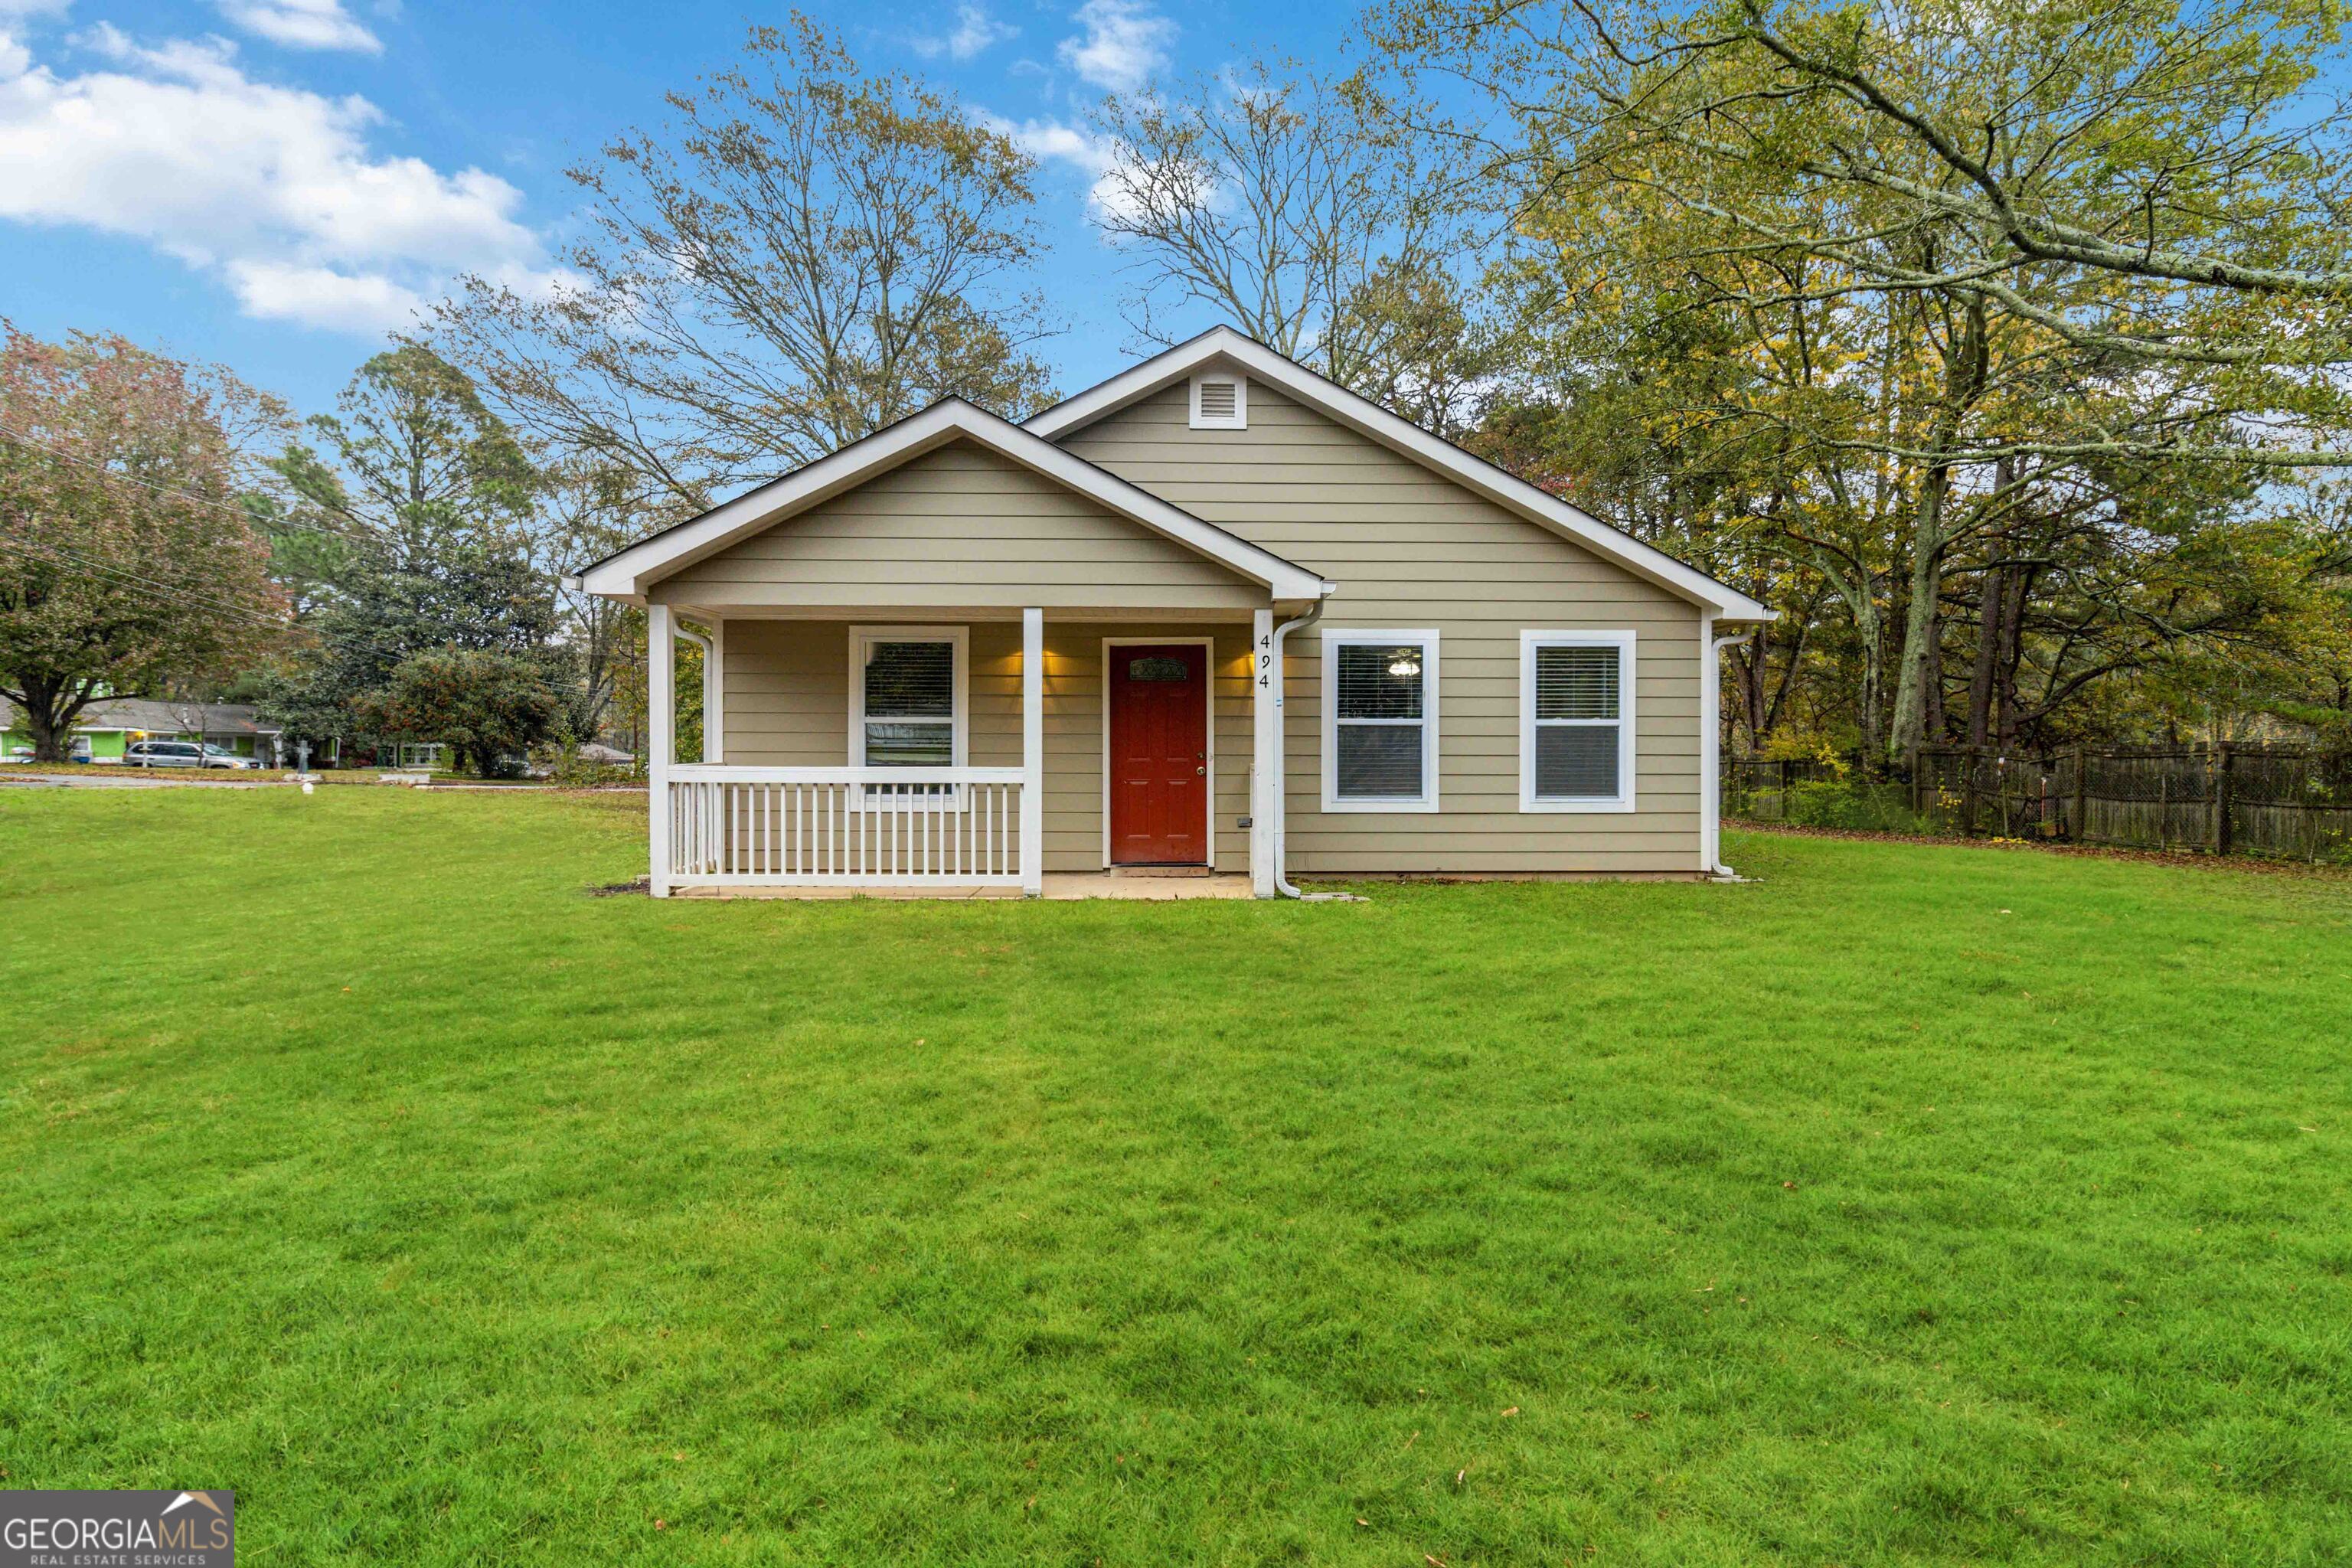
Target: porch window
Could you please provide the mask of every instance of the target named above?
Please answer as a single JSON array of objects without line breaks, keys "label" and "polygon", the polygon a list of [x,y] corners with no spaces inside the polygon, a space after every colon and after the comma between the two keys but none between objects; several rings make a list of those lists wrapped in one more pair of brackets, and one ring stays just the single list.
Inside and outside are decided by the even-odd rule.
[{"label": "porch window", "polygon": [[1436,631],[1333,630],[1323,634],[1324,802],[1325,810],[1433,812],[1438,808],[1437,754],[1439,639]]},{"label": "porch window", "polygon": [[1521,810],[1526,811],[1630,811],[1633,809],[1635,637],[1632,632],[1530,631],[1521,634]]},{"label": "porch window", "polygon": [[[967,710],[966,637],[962,627],[859,627],[852,630],[851,763],[856,766],[941,768],[964,765]],[[955,785],[914,785],[906,794],[941,795],[952,793]],[[877,792],[869,787],[865,795],[870,802]]]}]

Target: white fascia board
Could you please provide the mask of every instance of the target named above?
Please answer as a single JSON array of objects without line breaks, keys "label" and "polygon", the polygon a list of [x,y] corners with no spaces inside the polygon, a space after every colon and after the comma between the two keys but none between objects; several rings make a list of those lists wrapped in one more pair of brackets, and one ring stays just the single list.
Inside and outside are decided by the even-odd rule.
[{"label": "white fascia board", "polygon": [[590,595],[641,603],[649,585],[794,514],[957,438],[972,441],[1266,587],[1274,600],[1313,600],[1335,588],[1318,575],[1198,518],[997,416],[958,399],[948,399],[689,521],[581,569],[574,579]]},{"label": "white fascia board", "polygon": [[1776,612],[1667,554],[1596,520],[1580,509],[1474,456],[1230,328],[1218,326],[1033,417],[1024,427],[1053,441],[1190,375],[1208,362],[1223,360],[1304,402],[1351,429],[1432,468],[1475,493],[1711,611],[1721,620],[1746,623],[1777,619]]}]

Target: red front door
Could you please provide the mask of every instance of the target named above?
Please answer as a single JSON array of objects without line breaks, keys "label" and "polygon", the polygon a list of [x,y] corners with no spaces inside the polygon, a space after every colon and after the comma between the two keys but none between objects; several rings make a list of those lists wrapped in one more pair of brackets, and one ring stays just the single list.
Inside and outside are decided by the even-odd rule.
[{"label": "red front door", "polygon": [[1207,700],[1209,674],[1204,648],[1197,645],[1111,646],[1108,671],[1110,860],[1115,864],[1205,864],[1208,858]]}]

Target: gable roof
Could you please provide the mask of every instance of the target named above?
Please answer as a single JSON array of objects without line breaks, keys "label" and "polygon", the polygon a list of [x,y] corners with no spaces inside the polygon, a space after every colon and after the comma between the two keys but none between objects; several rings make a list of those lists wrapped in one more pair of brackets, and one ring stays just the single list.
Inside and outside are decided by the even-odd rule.
[{"label": "gable roof", "polygon": [[1776,618],[1776,613],[1759,602],[1444,440],[1229,327],[1219,326],[1179,344],[1029,419],[1025,428],[1047,440],[1056,440],[1221,361],[1283,392],[1344,426],[1454,481],[1475,493],[1727,620],[1754,623]]},{"label": "gable roof", "polygon": [[948,398],[771,482],[581,569],[575,579],[589,593],[640,603],[650,584],[917,457],[960,440],[969,440],[1266,587],[1274,600],[1316,600],[1335,588],[1321,576],[1205,521],[1025,429],[960,398]]},{"label": "gable roof", "polygon": [[[147,731],[169,734],[187,731],[186,716],[200,717],[203,733],[264,736],[280,733],[278,726],[260,723],[256,707],[247,704],[174,702],[152,699],[113,698],[91,701],[68,728],[74,731]],[[23,716],[11,701],[0,699],[0,732],[11,729]]]}]

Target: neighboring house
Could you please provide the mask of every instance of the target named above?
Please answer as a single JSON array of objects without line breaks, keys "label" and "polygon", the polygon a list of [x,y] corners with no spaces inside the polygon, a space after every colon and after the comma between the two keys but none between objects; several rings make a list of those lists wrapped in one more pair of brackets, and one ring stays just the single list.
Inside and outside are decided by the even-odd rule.
[{"label": "neighboring house", "polygon": [[[144,739],[199,741],[268,763],[279,729],[260,721],[250,705],[184,703],[143,699],[107,699],[88,705],[72,726],[74,753],[98,763],[121,763],[129,742]],[[25,717],[15,706],[0,699],[0,753],[16,761],[19,751],[29,756],[33,742]]]},{"label": "neighboring house", "polygon": [[[1017,425],[950,399],[583,570],[587,591],[649,608],[653,890],[765,884],[1039,888],[1044,874],[1148,866],[1248,873],[1264,897],[1297,877],[1590,875],[1701,877],[1717,873],[1716,767],[1718,647],[1772,616],[1765,606],[1229,330],[1219,328]],[[673,759],[675,637],[706,644],[704,756]]]}]

